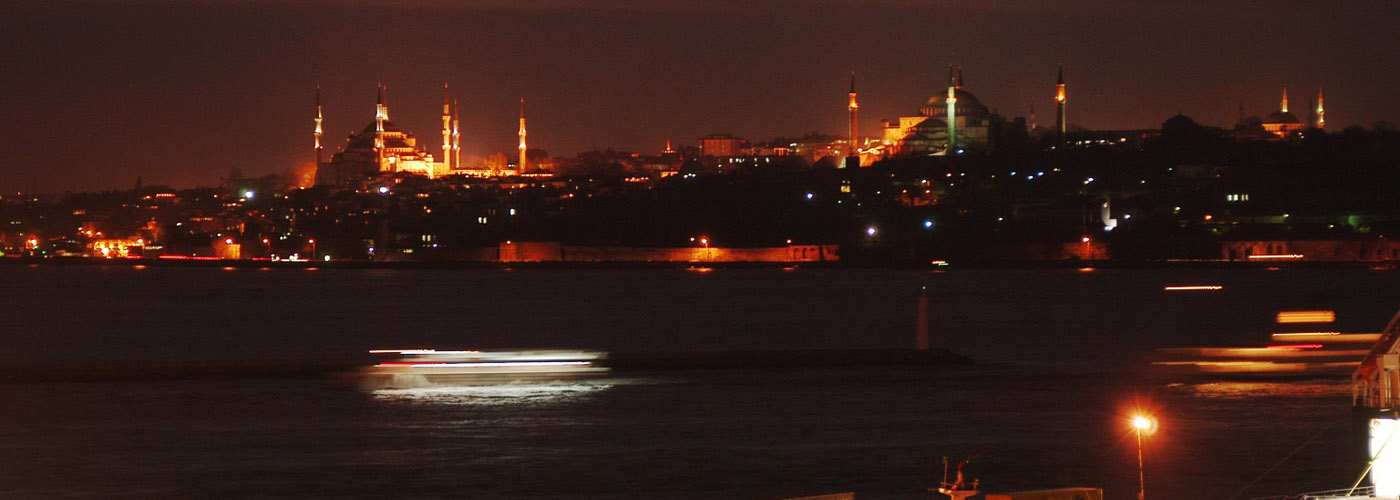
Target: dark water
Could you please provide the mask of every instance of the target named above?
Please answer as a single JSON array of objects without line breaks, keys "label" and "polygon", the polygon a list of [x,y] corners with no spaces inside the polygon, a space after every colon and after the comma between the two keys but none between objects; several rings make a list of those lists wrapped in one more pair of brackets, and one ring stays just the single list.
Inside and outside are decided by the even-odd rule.
[{"label": "dark water", "polygon": [[[1132,499],[1137,493],[1136,443],[1126,424],[1134,405],[1152,410],[1162,427],[1145,442],[1148,499],[1228,499],[1346,487],[1357,477],[1347,381],[1163,381],[1143,376],[1142,354],[1157,346],[1259,343],[1271,332],[1278,309],[1337,310],[1339,331],[1378,331],[1400,306],[1400,283],[1395,272],[1355,269],[1215,270],[956,270],[952,271],[720,269],[705,273],[682,270],[330,270],[0,266],[0,362],[4,365],[189,360],[286,360],[353,357],[375,347],[578,347],[623,350],[680,351],[707,349],[885,347],[911,344],[916,290],[929,286],[938,340],[979,361],[972,367],[706,371],[631,374],[589,382],[361,393],[333,379],[238,380],[17,384],[0,386],[0,498],[773,498],[853,490],[859,498],[922,498],[941,475],[940,457],[982,454],[971,469],[990,492],[1070,486],[1102,486],[1108,499]],[[1218,293],[1166,293],[1163,285],[1220,284]]]}]

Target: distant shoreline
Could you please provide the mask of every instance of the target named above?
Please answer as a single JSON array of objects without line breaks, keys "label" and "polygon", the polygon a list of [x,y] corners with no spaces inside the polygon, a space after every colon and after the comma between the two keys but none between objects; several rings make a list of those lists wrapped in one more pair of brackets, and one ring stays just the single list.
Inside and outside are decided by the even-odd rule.
[{"label": "distant shoreline", "polygon": [[1163,268],[1212,269],[1325,268],[1388,270],[1400,269],[1400,262],[1328,261],[1238,261],[1200,259],[1145,261],[1048,261],[1018,260],[951,263],[947,266],[901,262],[882,263],[839,261],[791,262],[754,261],[707,262],[693,261],[531,261],[510,262],[488,261],[435,261],[385,262],[360,260],[306,261],[283,261],[232,259],[190,260],[151,259],[114,259],[83,257],[9,257],[0,259],[0,266],[69,266],[172,267],[262,269],[531,269],[853,269],[916,269],[939,270],[970,269],[1159,269]]}]

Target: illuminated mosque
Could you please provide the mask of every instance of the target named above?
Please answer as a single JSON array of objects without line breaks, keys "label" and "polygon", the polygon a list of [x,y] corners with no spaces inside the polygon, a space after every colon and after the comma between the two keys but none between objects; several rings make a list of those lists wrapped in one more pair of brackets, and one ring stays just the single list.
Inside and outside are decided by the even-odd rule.
[{"label": "illuminated mosque", "polygon": [[[1265,131],[1279,138],[1288,138],[1301,133],[1309,125],[1302,121],[1295,115],[1289,111],[1287,88],[1284,87],[1279,110],[1270,113],[1263,118],[1261,125]],[[1323,103],[1323,94],[1319,88],[1316,104],[1311,120],[1316,128],[1322,129],[1325,124],[1325,113]]]},{"label": "illuminated mosque", "polygon": [[974,95],[965,89],[961,68],[955,72],[950,66],[947,92],[940,92],[927,100],[916,115],[883,121],[882,156],[938,155],[959,154],[971,151],[987,151],[990,146],[990,132],[994,122],[1004,120],[992,112]]},{"label": "illuminated mosque", "polygon": [[[444,84],[441,139],[442,151],[440,158],[419,147],[417,137],[402,130],[389,120],[389,111],[385,98],[386,88],[381,83],[378,87],[378,99],[374,121],[359,132],[349,134],[340,152],[333,154],[328,162],[322,161],[322,116],[318,86],[315,124],[316,184],[360,188],[368,181],[383,175],[406,173],[437,179],[450,175],[488,176],[493,173],[483,168],[466,168],[461,161],[460,134],[456,103],[449,100],[448,87]],[[524,172],[526,143],[524,109],[522,98],[519,136],[521,156],[514,173]]]}]

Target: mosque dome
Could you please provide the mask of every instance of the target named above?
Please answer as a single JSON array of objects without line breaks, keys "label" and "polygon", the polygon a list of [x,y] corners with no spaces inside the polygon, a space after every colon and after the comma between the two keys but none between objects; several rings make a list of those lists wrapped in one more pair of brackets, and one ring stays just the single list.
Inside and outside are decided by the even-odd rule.
[{"label": "mosque dome", "polygon": [[[980,102],[976,96],[960,87],[953,92],[956,98],[955,111],[959,116],[966,116],[985,117],[989,115],[989,108]],[[925,116],[944,117],[947,113],[947,91],[937,93],[929,99],[920,110]]]},{"label": "mosque dome", "polygon": [[[401,131],[393,122],[386,120],[383,123],[385,132],[397,132]],[[376,132],[376,122],[372,121],[363,129],[362,133],[373,134]]]},{"label": "mosque dome", "polygon": [[1264,117],[1263,122],[1265,124],[1302,124],[1302,122],[1294,115],[1290,112],[1282,111],[1275,111]]}]

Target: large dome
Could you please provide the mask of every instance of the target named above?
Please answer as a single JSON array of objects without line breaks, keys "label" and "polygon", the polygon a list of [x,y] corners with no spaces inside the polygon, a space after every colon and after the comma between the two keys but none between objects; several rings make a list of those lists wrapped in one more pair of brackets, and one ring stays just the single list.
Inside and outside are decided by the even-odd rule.
[{"label": "large dome", "polygon": [[[383,122],[385,132],[397,132],[401,131],[393,122],[386,120]],[[372,121],[363,129],[362,133],[375,134],[377,122]]]},{"label": "large dome", "polygon": [[1296,116],[1289,112],[1281,111],[1276,111],[1267,115],[1263,120],[1263,124],[1300,124],[1302,123]]},{"label": "large dome", "polygon": [[[989,110],[976,96],[965,90],[958,88],[954,93],[956,98],[955,107],[955,113],[960,116],[966,116],[985,117],[989,115]],[[934,94],[919,111],[926,116],[945,117],[947,112],[947,90]]]}]

